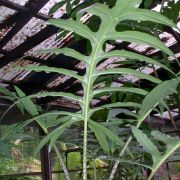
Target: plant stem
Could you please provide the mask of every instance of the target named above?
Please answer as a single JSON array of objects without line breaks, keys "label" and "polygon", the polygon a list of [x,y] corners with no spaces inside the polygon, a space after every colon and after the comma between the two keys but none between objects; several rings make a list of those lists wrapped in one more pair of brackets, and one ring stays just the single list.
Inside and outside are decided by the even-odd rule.
[{"label": "plant stem", "polygon": [[59,159],[63,169],[66,179],[67,180],[71,180],[70,177],[69,173],[66,166],[60,153],[56,145],[54,143],[53,147]]},{"label": "plant stem", "polygon": [[83,180],[86,180],[87,178],[87,125],[88,127],[87,123],[88,125],[88,120],[86,119],[84,119],[84,132],[83,147]]},{"label": "plant stem", "polygon": [[88,132],[87,134],[88,124],[89,117],[90,105],[91,98],[90,95],[92,90],[92,86],[94,81],[92,77],[95,69],[96,63],[95,64],[96,57],[97,51],[98,53],[99,48],[95,49],[95,51],[91,53],[93,53],[93,57],[91,66],[87,67],[87,76],[88,78],[87,83],[84,87],[84,100],[85,108],[83,109],[84,119],[84,130],[83,147],[83,180],[87,180],[87,138]]},{"label": "plant stem", "polygon": [[[113,167],[110,175],[109,180],[113,180],[115,174],[120,163],[120,161],[116,161]],[[119,157],[120,155],[120,159],[124,154],[132,139],[132,136],[130,136],[127,140],[124,146],[121,151]],[[137,125],[135,126],[138,128],[139,128],[143,121],[143,119],[139,119],[139,121]]]},{"label": "plant stem", "polygon": [[167,109],[169,116],[169,117],[173,127],[174,127],[175,130],[177,130],[177,127],[171,112],[169,109],[170,108]]},{"label": "plant stem", "polygon": [[85,107],[82,108],[84,119],[84,130],[83,149],[83,180],[87,180],[87,138],[88,132],[87,134],[88,125],[88,121],[90,118],[90,105],[92,98],[91,94],[92,96],[93,84],[95,79],[94,75],[96,70],[96,59],[98,55],[98,53],[102,52],[102,48],[103,38],[104,36],[111,27],[112,26],[114,22],[112,22],[112,25],[110,22],[105,31],[104,30],[102,35],[99,29],[99,39],[92,43],[94,46],[92,47],[91,60],[91,64],[88,65],[86,69],[87,73],[86,74],[87,79],[86,83],[83,87],[84,92],[84,96],[83,100],[84,104]]},{"label": "plant stem", "polygon": [[93,159],[93,164],[94,168],[93,166],[94,176],[94,180],[98,179],[95,177],[97,177],[96,170],[96,159]]},{"label": "plant stem", "polygon": [[[113,180],[115,174],[120,163],[120,161],[116,161],[113,167],[110,175],[109,180]],[[132,139],[132,136],[130,136],[127,141],[123,148],[122,149],[120,153],[120,158],[123,156],[126,150]]]}]

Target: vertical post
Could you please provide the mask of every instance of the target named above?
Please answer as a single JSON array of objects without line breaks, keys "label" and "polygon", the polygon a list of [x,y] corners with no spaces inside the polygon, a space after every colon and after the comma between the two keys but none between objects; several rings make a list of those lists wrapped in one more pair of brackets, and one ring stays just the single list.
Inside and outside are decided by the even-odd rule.
[{"label": "vertical post", "polygon": [[[41,149],[40,153],[41,165],[42,176],[42,180],[52,180],[51,167],[50,162],[50,158],[48,150],[48,146],[46,145]],[[43,137],[44,133],[40,128],[39,133],[41,137],[42,135]]]},{"label": "vertical post", "polygon": [[69,153],[65,152],[66,165],[67,170],[68,168],[68,154]]}]

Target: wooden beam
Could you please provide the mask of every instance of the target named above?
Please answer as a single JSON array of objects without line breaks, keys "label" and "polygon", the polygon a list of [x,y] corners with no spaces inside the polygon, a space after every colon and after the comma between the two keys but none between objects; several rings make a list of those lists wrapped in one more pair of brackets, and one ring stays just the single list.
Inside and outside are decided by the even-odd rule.
[{"label": "wooden beam", "polygon": [[[14,10],[19,11],[22,13],[30,13],[31,11],[31,9],[26,7],[27,6],[22,6],[16,3],[12,2],[8,0],[0,0],[0,5],[3,6],[7,7]],[[35,17],[42,20],[46,21],[50,19],[51,17],[45,14],[39,13],[39,12],[35,14],[34,13],[34,17]]]},{"label": "wooden beam", "polygon": [[[51,165],[50,156],[48,148],[48,145],[44,145],[40,152],[41,164],[41,170],[42,176],[42,180],[52,180]],[[45,135],[42,129],[40,129],[39,132],[40,136],[44,136]]]},{"label": "wooden beam", "polygon": [[[26,81],[23,81],[18,84],[19,89],[20,88],[28,94],[31,93],[45,89],[50,90],[54,90],[54,91],[58,88],[47,88],[46,86],[48,81],[52,80],[59,76],[57,73],[50,73],[40,72],[38,73],[31,73],[27,78],[26,76]],[[69,70],[77,71],[78,73],[78,74],[82,75],[82,71],[75,67],[79,62],[79,61],[73,58],[61,54],[59,55],[54,57],[54,58],[47,60],[37,59],[32,57],[28,57],[28,60],[31,60],[35,62],[39,62],[47,65],[51,67],[58,67],[65,68]],[[85,42],[83,41],[84,42],[80,41],[82,42],[78,44],[72,44],[70,47],[79,51],[83,53],[84,51],[85,53]],[[37,84],[37,86],[31,86],[31,87],[29,86],[34,84]],[[26,87],[26,84],[30,84],[28,85]]]},{"label": "wooden beam", "polygon": [[27,12],[28,12],[28,8],[24,6],[22,6],[16,3],[12,2],[8,0],[0,0],[0,5],[3,6],[7,7],[16,11]]},{"label": "wooden beam", "polygon": [[23,28],[34,15],[38,13],[38,11],[50,0],[40,0],[36,1],[32,0],[30,2],[31,6],[28,8],[30,9],[29,13],[26,12],[22,12],[22,13],[17,20],[15,25],[14,26],[6,35],[0,42],[0,48],[3,48],[13,37],[15,35],[22,29],[20,28]]},{"label": "wooden beam", "polygon": [[[70,60],[66,58],[68,57],[61,55],[63,56],[59,55],[48,59],[44,59],[31,56],[26,56],[23,58],[17,58],[17,59],[25,61],[25,60],[29,60],[30,61],[39,63],[43,65],[46,65],[52,67],[56,67],[60,66],[61,62],[61,61],[58,60],[62,58],[63,60],[63,62],[69,61]],[[0,54],[6,55],[11,54],[11,51],[6,50],[2,49],[0,49]],[[64,66],[67,63],[63,63]],[[68,65],[67,68],[69,67]],[[73,68],[76,69],[78,68]]]},{"label": "wooden beam", "polygon": [[[23,56],[25,52],[26,52],[34,47],[38,45],[45,40],[58,32],[59,28],[55,27],[56,26],[49,25],[34,35],[27,39],[21,44],[12,50],[11,53],[8,54],[0,58],[0,68],[1,68],[9,63],[13,61],[17,58],[19,58]],[[89,3],[85,1],[85,2],[82,3],[74,8],[73,11],[74,11],[79,8],[82,4]],[[63,15],[62,15],[61,19],[67,19],[69,15],[65,14]],[[33,16],[35,14],[34,12]],[[22,19],[24,18],[23,16]],[[40,0],[38,1],[39,2]],[[41,0],[42,1],[44,0]]]},{"label": "wooden beam", "polygon": [[24,42],[14,49],[8,54],[7,54],[1,58],[0,59],[0,68],[1,68],[11,62],[16,60],[18,58],[22,57],[24,54],[26,52],[39,44],[54,34],[58,31],[58,28],[57,28],[53,26],[48,26],[30,38],[26,39]]},{"label": "wooden beam", "polygon": [[179,45],[180,45],[180,33],[176,32],[172,27],[167,27],[169,26],[165,27],[164,26],[164,31],[165,31],[171,34],[172,36],[173,34],[173,36],[176,40]]}]

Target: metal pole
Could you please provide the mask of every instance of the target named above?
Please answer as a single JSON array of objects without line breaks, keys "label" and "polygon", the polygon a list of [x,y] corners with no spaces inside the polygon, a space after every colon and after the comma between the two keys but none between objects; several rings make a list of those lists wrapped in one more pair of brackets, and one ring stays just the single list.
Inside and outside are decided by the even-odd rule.
[{"label": "metal pole", "polygon": [[[50,160],[50,156],[48,150],[48,146],[46,145],[41,149],[40,153],[41,163],[42,179],[43,180],[52,180],[51,165]],[[44,133],[40,128],[40,135],[43,136],[44,134]]]}]

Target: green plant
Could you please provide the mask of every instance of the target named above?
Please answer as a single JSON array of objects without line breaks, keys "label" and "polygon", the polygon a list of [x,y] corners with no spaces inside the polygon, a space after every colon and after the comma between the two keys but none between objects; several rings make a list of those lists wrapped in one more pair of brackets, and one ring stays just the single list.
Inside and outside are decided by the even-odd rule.
[{"label": "green plant", "polygon": [[[136,128],[139,128],[145,119],[156,106],[161,103],[164,104],[164,99],[175,92],[177,88],[180,83],[180,79],[178,76],[177,78],[169,80],[166,81],[160,84],[156,87],[149,93],[145,97],[142,103],[142,105],[138,113],[137,120],[138,118],[138,124],[137,122]],[[151,179],[154,174],[162,164],[167,158],[169,156],[176,150],[180,147],[180,141],[176,140],[172,142],[177,142],[173,144],[172,145],[170,141],[168,145],[167,143],[167,153],[163,156],[160,159],[160,155],[156,150],[150,150],[152,155],[152,151],[156,155],[155,156],[157,159],[158,156],[158,160],[156,159],[156,161],[157,161],[161,161],[157,163],[157,162],[153,159],[154,163],[151,169],[152,169],[152,174],[151,174],[149,179]],[[122,157],[124,154],[127,148],[132,140],[132,136],[130,136],[122,149],[120,153],[120,157]],[[120,162],[121,161],[117,161],[114,166],[113,168],[109,179],[113,179],[115,173]],[[136,132],[140,132],[137,130],[132,131],[139,142],[144,142],[137,136]],[[149,140],[148,142],[149,142],[147,146],[146,145],[142,143],[144,145],[142,146],[150,147],[151,149],[152,144]],[[168,142],[167,140],[166,143]]]},{"label": "green plant", "polygon": [[[16,93],[13,93],[11,92],[7,89],[3,87],[0,87],[0,92],[4,94],[5,96],[1,97],[10,100],[13,102],[16,101],[21,101],[18,103],[16,103],[17,106],[21,112],[22,113],[24,114],[25,112],[29,114],[31,116],[35,118],[36,119],[33,119],[46,135],[48,132],[48,128],[56,125],[58,121],[56,121],[56,116],[50,114],[50,115],[47,117],[51,119],[51,123],[47,123],[45,118],[36,118],[42,111],[42,109],[35,104],[34,103],[30,98],[26,98],[23,100],[20,99],[25,96],[27,95],[21,90],[18,87],[14,86]],[[3,128],[1,140],[4,142],[7,138],[13,134],[19,133],[21,129],[33,121],[30,121],[24,121],[26,122],[22,122],[11,125],[5,128]],[[53,143],[53,147],[61,164],[63,168],[66,179],[70,179],[69,174],[63,160],[59,151],[56,145],[54,144]],[[3,144],[3,148],[5,148],[4,144]]]},{"label": "green plant", "polygon": [[[33,118],[20,125],[25,125],[35,120],[46,130],[42,124],[43,120],[41,119],[54,115],[56,120],[58,119],[59,125],[56,129],[47,135],[41,142],[37,148],[36,153],[40,150],[44,144],[49,143],[49,148],[53,147],[55,142],[65,129],[74,124],[78,123],[83,124],[83,134],[84,138],[83,143],[83,179],[87,180],[87,154],[88,132],[88,127],[94,133],[102,148],[107,154],[110,154],[110,142],[119,146],[122,150],[119,157],[123,156],[128,146],[131,141],[132,137],[129,138],[125,144],[120,137],[101,122],[92,119],[93,114],[98,111],[104,109],[110,109],[120,107],[139,109],[140,108],[138,115],[138,123],[136,127],[138,128],[150,112],[165,96],[170,94],[165,92],[161,99],[152,99],[151,105],[147,107],[146,99],[142,102],[143,106],[141,106],[141,102],[137,103],[131,102],[121,102],[113,103],[94,108],[91,107],[91,102],[93,98],[104,93],[107,94],[112,92],[131,93],[138,94],[142,96],[149,96],[148,91],[133,86],[131,87],[107,87],[99,89],[94,89],[93,85],[95,84],[99,77],[119,75],[126,75],[130,74],[149,81],[155,85],[164,86],[161,80],[152,76],[136,70],[132,68],[115,68],[97,71],[97,64],[108,58],[115,57],[121,57],[146,63],[156,65],[166,70],[174,77],[176,76],[169,67],[158,61],[126,50],[117,50],[109,52],[104,51],[104,46],[107,41],[115,41],[120,39],[132,43],[145,44],[158,49],[171,56],[174,56],[172,52],[158,39],[151,35],[140,31],[124,31],[120,29],[117,32],[116,28],[120,23],[126,20],[141,21],[151,21],[155,23],[159,23],[177,28],[170,20],[156,12],[138,8],[141,3],[141,0],[125,0],[127,1],[118,0],[113,8],[109,8],[103,4],[95,4],[83,11],[99,17],[101,20],[98,30],[95,32],[91,30],[88,26],[81,23],[79,19],[81,15],[78,16],[76,20],[72,19],[62,20],[50,20],[49,23],[67,31],[72,31],[86,39],[90,42],[92,51],[89,56],[84,55],[70,48],[54,49],[43,51],[40,53],[47,53],[52,52],[56,54],[63,54],[77,59],[86,65],[86,74],[82,77],[75,72],[61,68],[42,66],[27,66],[26,69],[38,72],[42,71],[62,74],[70,76],[78,80],[82,84],[84,93],[83,97],[78,96],[70,93],[60,92],[51,92],[39,93],[28,96],[22,95],[20,100],[16,101],[16,104],[22,103],[28,98],[34,98],[51,96],[58,97],[65,97],[77,102],[78,102],[81,107],[81,111],[74,113],[59,111],[50,112],[43,114],[33,113]],[[175,90],[180,80],[171,80],[177,84],[172,84]],[[29,107],[31,110],[34,105],[30,104]],[[60,115],[66,115],[63,119]],[[136,113],[132,113],[136,117]]]},{"label": "green plant", "polygon": [[140,130],[135,127],[132,127],[132,129],[133,133],[137,140],[140,144],[142,146],[152,155],[153,163],[152,167],[151,168],[152,171],[148,179],[149,180],[151,180],[161,165],[165,162],[167,158],[177,150],[180,146],[180,142],[179,138],[174,138],[163,134],[157,131],[152,131],[152,136],[153,136],[155,140],[159,141],[166,145],[166,147],[165,151],[160,153],[160,152],[158,149],[146,135]]}]

